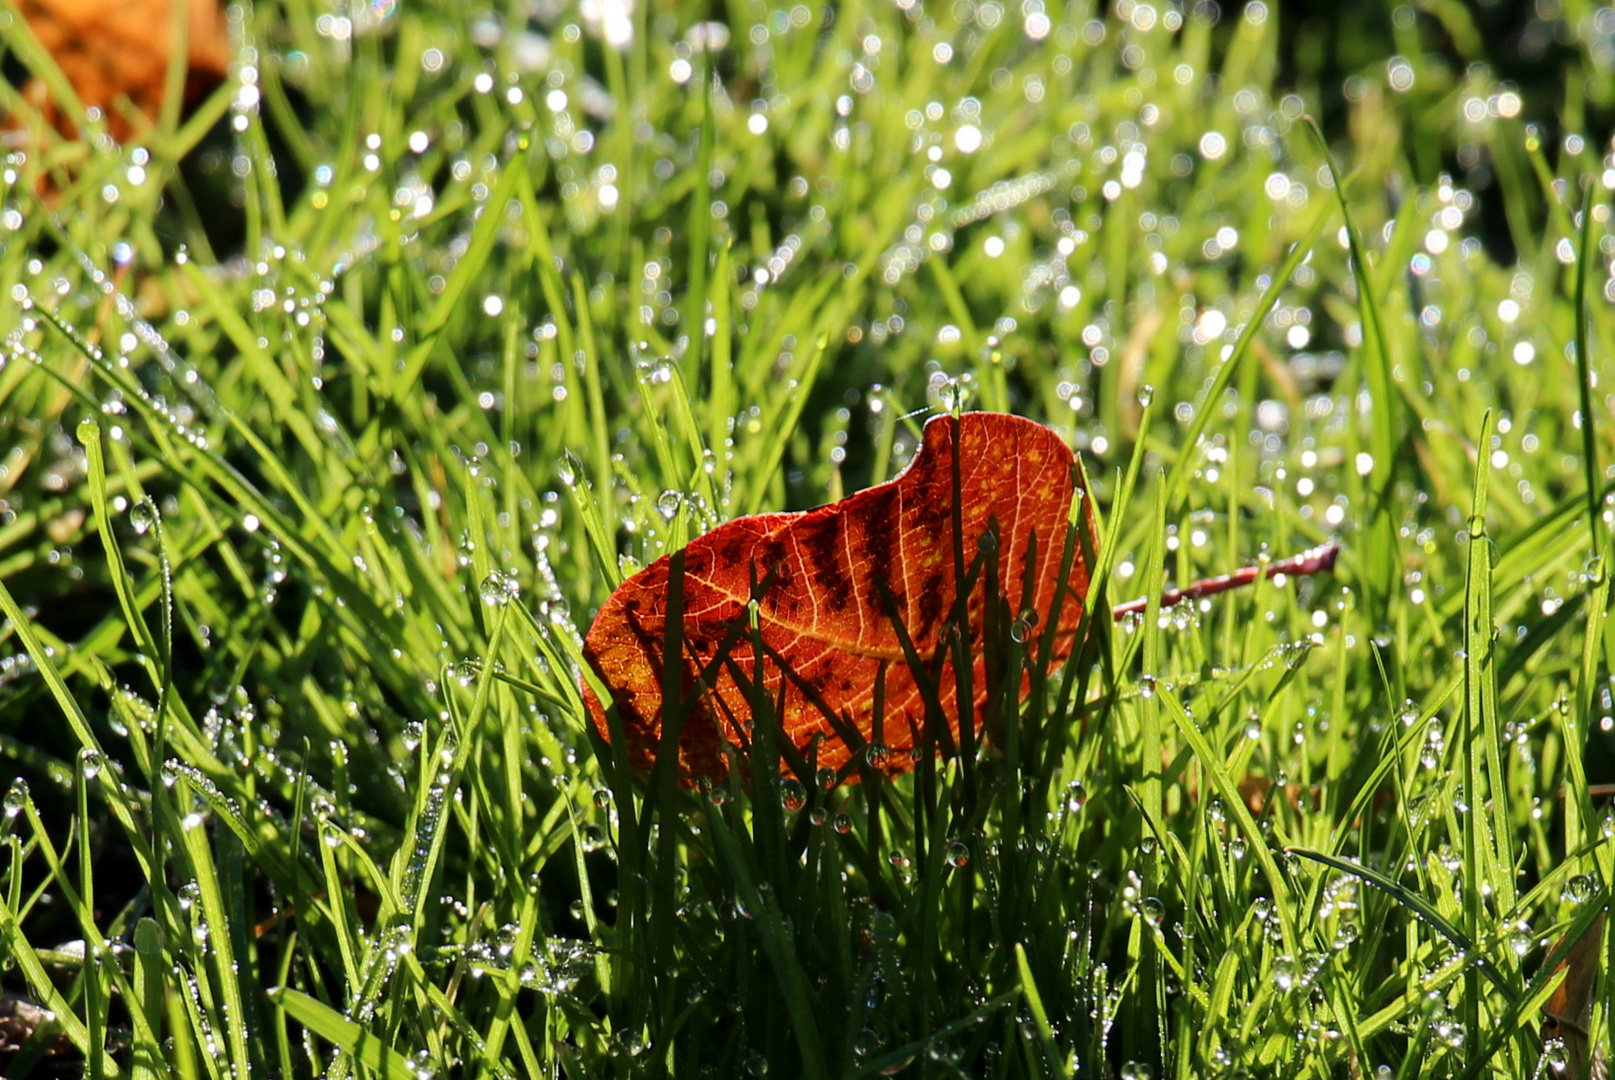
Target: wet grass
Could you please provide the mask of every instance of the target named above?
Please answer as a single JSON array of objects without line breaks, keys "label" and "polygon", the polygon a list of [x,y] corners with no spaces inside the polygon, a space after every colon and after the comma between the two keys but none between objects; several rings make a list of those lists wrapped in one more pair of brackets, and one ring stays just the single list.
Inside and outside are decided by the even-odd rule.
[{"label": "wet grass", "polygon": [[[0,754],[9,773],[0,918],[5,990],[50,1011],[18,1027],[6,1075],[764,1076],[1557,1076],[1609,1041],[1608,942],[1546,1051],[1537,1029],[1564,1001],[1557,964],[1609,905],[1615,637],[1607,633],[1615,351],[1606,160],[1575,132],[1604,47],[1595,20],[1566,25],[1590,72],[1556,111],[1565,139],[1545,146],[1511,87],[1417,51],[1422,34],[1480,49],[1454,9],[1396,24],[1402,57],[1358,73],[1342,128],[1316,140],[1302,121],[1338,91],[1281,67],[1279,15],[1262,4],[1050,9],[1028,5],[749,7],[725,29],[652,4],[598,27],[565,12],[528,22],[446,4],[372,5],[355,24],[295,1],[242,22],[239,79],[185,125],[172,118],[138,146],[49,140],[7,158],[0,258],[7,354],[0,372]],[[1038,762],[996,747],[892,781],[798,790],[763,768],[709,791],[643,786],[589,739],[576,667],[590,615],[622,578],[732,515],[815,505],[893,474],[914,451],[924,416],[959,401],[1047,421],[1084,455],[1103,525],[1096,602],[1119,602],[1338,537],[1336,572],[1105,625],[1004,727],[1046,738]],[[1499,264],[1475,224],[1494,209],[1518,261]]]}]

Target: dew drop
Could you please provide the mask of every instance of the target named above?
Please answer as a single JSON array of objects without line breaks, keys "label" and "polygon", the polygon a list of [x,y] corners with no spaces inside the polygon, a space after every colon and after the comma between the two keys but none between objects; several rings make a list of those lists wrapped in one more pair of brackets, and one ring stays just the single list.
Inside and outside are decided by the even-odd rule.
[{"label": "dew drop", "polygon": [[1580,874],[1572,877],[1565,883],[1561,895],[1563,900],[1570,903],[1583,903],[1592,897],[1595,891],[1595,886],[1590,874]]},{"label": "dew drop", "polygon": [[130,514],[130,520],[137,534],[143,535],[157,523],[159,515],[156,506],[148,496],[140,500],[131,507]]},{"label": "dew drop", "polygon": [[514,575],[495,569],[486,576],[479,587],[479,593],[484,604],[491,607],[499,607],[508,603],[519,595],[519,586]]},{"label": "dew drop", "polygon": [[1510,926],[1507,940],[1510,948],[1516,956],[1522,959],[1530,952],[1534,945],[1535,938],[1529,923],[1523,920],[1517,920]]},{"label": "dew drop", "polygon": [[12,782],[4,798],[4,810],[6,818],[13,819],[22,813],[30,798],[29,786],[22,778],[16,778]]},{"label": "dew drop", "polygon": [[1088,794],[1084,784],[1079,781],[1073,781],[1066,787],[1066,804],[1067,810],[1074,813],[1079,812],[1083,809],[1088,799]]}]

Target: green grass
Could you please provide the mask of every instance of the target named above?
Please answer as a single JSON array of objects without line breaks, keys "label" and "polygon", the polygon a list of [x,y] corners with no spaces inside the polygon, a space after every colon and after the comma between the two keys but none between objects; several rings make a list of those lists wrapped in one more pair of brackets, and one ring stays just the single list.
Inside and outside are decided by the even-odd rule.
[{"label": "green grass", "polygon": [[[0,755],[16,777],[0,825],[0,954],[8,990],[52,1012],[4,1065],[7,1076],[1557,1076],[1535,1033],[1557,964],[1615,887],[1615,822],[1595,786],[1615,778],[1615,638],[1606,629],[1615,427],[1607,166],[1587,140],[1546,146],[1528,108],[1547,108],[1568,134],[1610,93],[1599,37],[1573,3],[1566,24],[1584,63],[1561,100],[1528,99],[1526,116],[1485,114],[1506,93],[1459,4],[1394,23],[1412,85],[1382,56],[1354,73],[1348,121],[1326,145],[1305,128],[1343,100],[1319,82],[1306,39],[1287,71],[1276,10],[995,3],[727,9],[731,40],[706,53],[692,11],[665,3],[634,8],[631,43],[607,48],[569,7],[551,25],[459,4],[374,5],[381,23],[349,36],[322,7],[261,4],[238,29],[256,94],[230,89],[135,146],[50,141],[6,160],[0,287]],[[1040,686],[1023,711],[1004,693],[978,760],[926,763],[899,780],[799,791],[763,756],[712,791],[648,785],[596,751],[580,700],[580,633],[622,578],[712,526],[742,513],[812,506],[890,476],[914,453],[920,423],[962,396],[1048,422],[1082,452],[1104,518],[1095,600],[1103,604],[1339,537],[1345,553],[1332,577],[1274,584],[1114,627],[1096,618],[1076,660]],[[1505,223],[1518,263],[1503,266],[1477,238],[1484,209]],[[1496,182],[1485,205],[1442,162],[1483,161]],[[14,21],[2,40],[21,60],[47,66]],[[1599,989],[1593,1045],[1608,1045],[1607,989]]]}]

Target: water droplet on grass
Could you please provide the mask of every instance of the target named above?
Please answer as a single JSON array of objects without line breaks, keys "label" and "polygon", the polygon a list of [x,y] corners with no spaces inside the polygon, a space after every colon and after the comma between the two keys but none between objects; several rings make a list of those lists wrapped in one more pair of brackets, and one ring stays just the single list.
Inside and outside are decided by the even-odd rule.
[{"label": "water droplet on grass", "polygon": [[1571,903],[1583,903],[1592,897],[1595,891],[1595,885],[1590,875],[1586,874],[1578,874],[1568,880],[1562,890],[1561,896],[1564,901]]},{"label": "water droplet on grass", "polygon": [[140,500],[134,504],[130,511],[130,520],[137,533],[143,535],[158,522],[159,516],[157,509],[153,501],[148,497]]},{"label": "water droplet on grass", "polygon": [[480,583],[479,592],[483,603],[491,607],[498,607],[508,603],[519,595],[520,589],[514,576],[503,571],[494,570]]},{"label": "water droplet on grass", "polygon": [[16,778],[12,782],[4,798],[4,811],[7,818],[14,819],[22,812],[31,799],[28,784],[22,778]]},{"label": "water droplet on grass", "polygon": [[1523,920],[1516,920],[1509,929],[1508,942],[1510,948],[1516,956],[1523,959],[1530,952],[1534,945],[1535,938],[1529,923]]}]

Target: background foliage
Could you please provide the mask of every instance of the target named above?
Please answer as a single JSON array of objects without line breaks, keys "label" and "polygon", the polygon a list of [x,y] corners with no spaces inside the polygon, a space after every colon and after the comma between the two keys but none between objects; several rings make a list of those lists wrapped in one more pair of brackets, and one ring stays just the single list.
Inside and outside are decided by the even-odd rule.
[{"label": "background foliage", "polygon": [[[1594,4],[1359,6],[1318,15],[1262,4],[732,4],[315,5],[233,6],[234,81],[188,120],[171,117],[134,144],[53,138],[12,90],[4,103],[28,142],[4,163],[0,399],[1,749],[10,772],[0,933],[8,989],[52,1012],[18,1028],[7,1075],[872,1075],[1536,1075],[1584,1051],[1535,1037],[1556,960],[1609,902],[1614,824],[1593,794],[1612,772],[1608,546],[1615,162],[1600,130],[1615,90],[1615,18]],[[1338,536],[1346,548],[1336,575],[1132,621],[1092,638],[1072,694],[1007,718],[1051,747],[1044,764],[986,751],[979,773],[832,789],[766,772],[708,791],[647,790],[594,755],[577,694],[578,633],[618,579],[727,516],[814,505],[892,474],[912,452],[925,411],[964,402],[1045,420],[1084,454],[1108,529],[1103,598],[1119,600]],[[14,64],[50,71],[16,18],[4,30]],[[1321,116],[1341,182],[1302,119]]]}]

